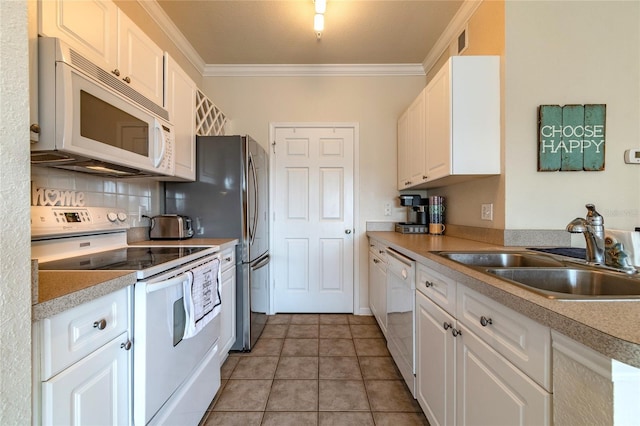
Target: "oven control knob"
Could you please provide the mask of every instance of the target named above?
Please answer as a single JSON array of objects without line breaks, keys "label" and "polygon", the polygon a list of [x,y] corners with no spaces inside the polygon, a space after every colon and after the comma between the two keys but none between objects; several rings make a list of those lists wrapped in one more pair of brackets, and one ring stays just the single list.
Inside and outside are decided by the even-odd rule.
[{"label": "oven control knob", "polygon": [[107,219],[111,222],[115,222],[117,219],[117,214],[114,212],[111,212],[107,213]]},{"label": "oven control knob", "polygon": [[125,222],[127,219],[127,214],[123,212],[118,212],[117,215],[117,219],[122,222]]}]

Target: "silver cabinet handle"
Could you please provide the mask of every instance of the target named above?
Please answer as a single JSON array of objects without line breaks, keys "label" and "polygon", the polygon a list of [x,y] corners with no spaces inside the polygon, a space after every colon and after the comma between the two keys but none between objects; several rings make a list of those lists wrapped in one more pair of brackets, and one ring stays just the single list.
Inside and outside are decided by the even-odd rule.
[{"label": "silver cabinet handle", "polygon": [[484,327],[485,327],[492,324],[492,319],[490,318],[484,317],[486,316],[481,316],[480,320],[480,324]]},{"label": "silver cabinet handle", "polygon": [[131,84],[131,80],[129,76],[127,76],[123,78],[123,82],[124,81],[129,84],[130,82]]},{"label": "silver cabinet handle", "polygon": [[351,234],[351,229],[346,229],[345,232],[346,235]]},{"label": "silver cabinet handle", "polygon": [[120,347],[128,351],[129,350],[130,350],[132,346],[132,342],[129,340],[125,341],[127,342],[122,343]]},{"label": "silver cabinet handle", "polygon": [[104,319],[100,319],[99,321],[96,321],[93,323],[93,327],[99,329],[97,330],[101,330],[105,329],[107,325],[107,321]]}]

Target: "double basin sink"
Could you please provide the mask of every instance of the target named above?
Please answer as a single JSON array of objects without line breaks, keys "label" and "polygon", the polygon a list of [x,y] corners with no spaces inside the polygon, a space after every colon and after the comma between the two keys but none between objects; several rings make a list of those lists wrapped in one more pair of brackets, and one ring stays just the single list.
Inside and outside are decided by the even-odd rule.
[{"label": "double basin sink", "polygon": [[469,266],[505,280],[518,286],[544,296],[550,299],[591,300],[640,299],[640,274],[631,275],[590,266],[569,258],[525,251],[513,252],[500,252],[485,251],[481,252],[438,252],[437,254],[453,261]]}]

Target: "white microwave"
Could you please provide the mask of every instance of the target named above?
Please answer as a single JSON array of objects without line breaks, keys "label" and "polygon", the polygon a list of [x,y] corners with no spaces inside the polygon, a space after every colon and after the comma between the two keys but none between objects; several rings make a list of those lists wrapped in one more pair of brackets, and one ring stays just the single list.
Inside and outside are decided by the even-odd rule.
[{"label": "white microwave", "polygon": [[31,164],[53,167],[95,174],[120,177],[141,176],[173,176],[175,168],[174,149],[174,130],[167,111],[133,89],[126,83],[93,63],[59,39],[43,37],[38,41],[39,115],[39,139],[31,144]]}]

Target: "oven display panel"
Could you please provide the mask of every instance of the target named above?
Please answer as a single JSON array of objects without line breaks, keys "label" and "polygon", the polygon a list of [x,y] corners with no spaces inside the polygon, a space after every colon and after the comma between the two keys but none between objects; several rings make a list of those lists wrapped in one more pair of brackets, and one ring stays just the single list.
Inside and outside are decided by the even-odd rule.
[{"label": "oven display panel", "polygon": [[67,223],[77,223],[81,222],[81,219],[78,213],[76,212],[67,212],[63,213]]}]

